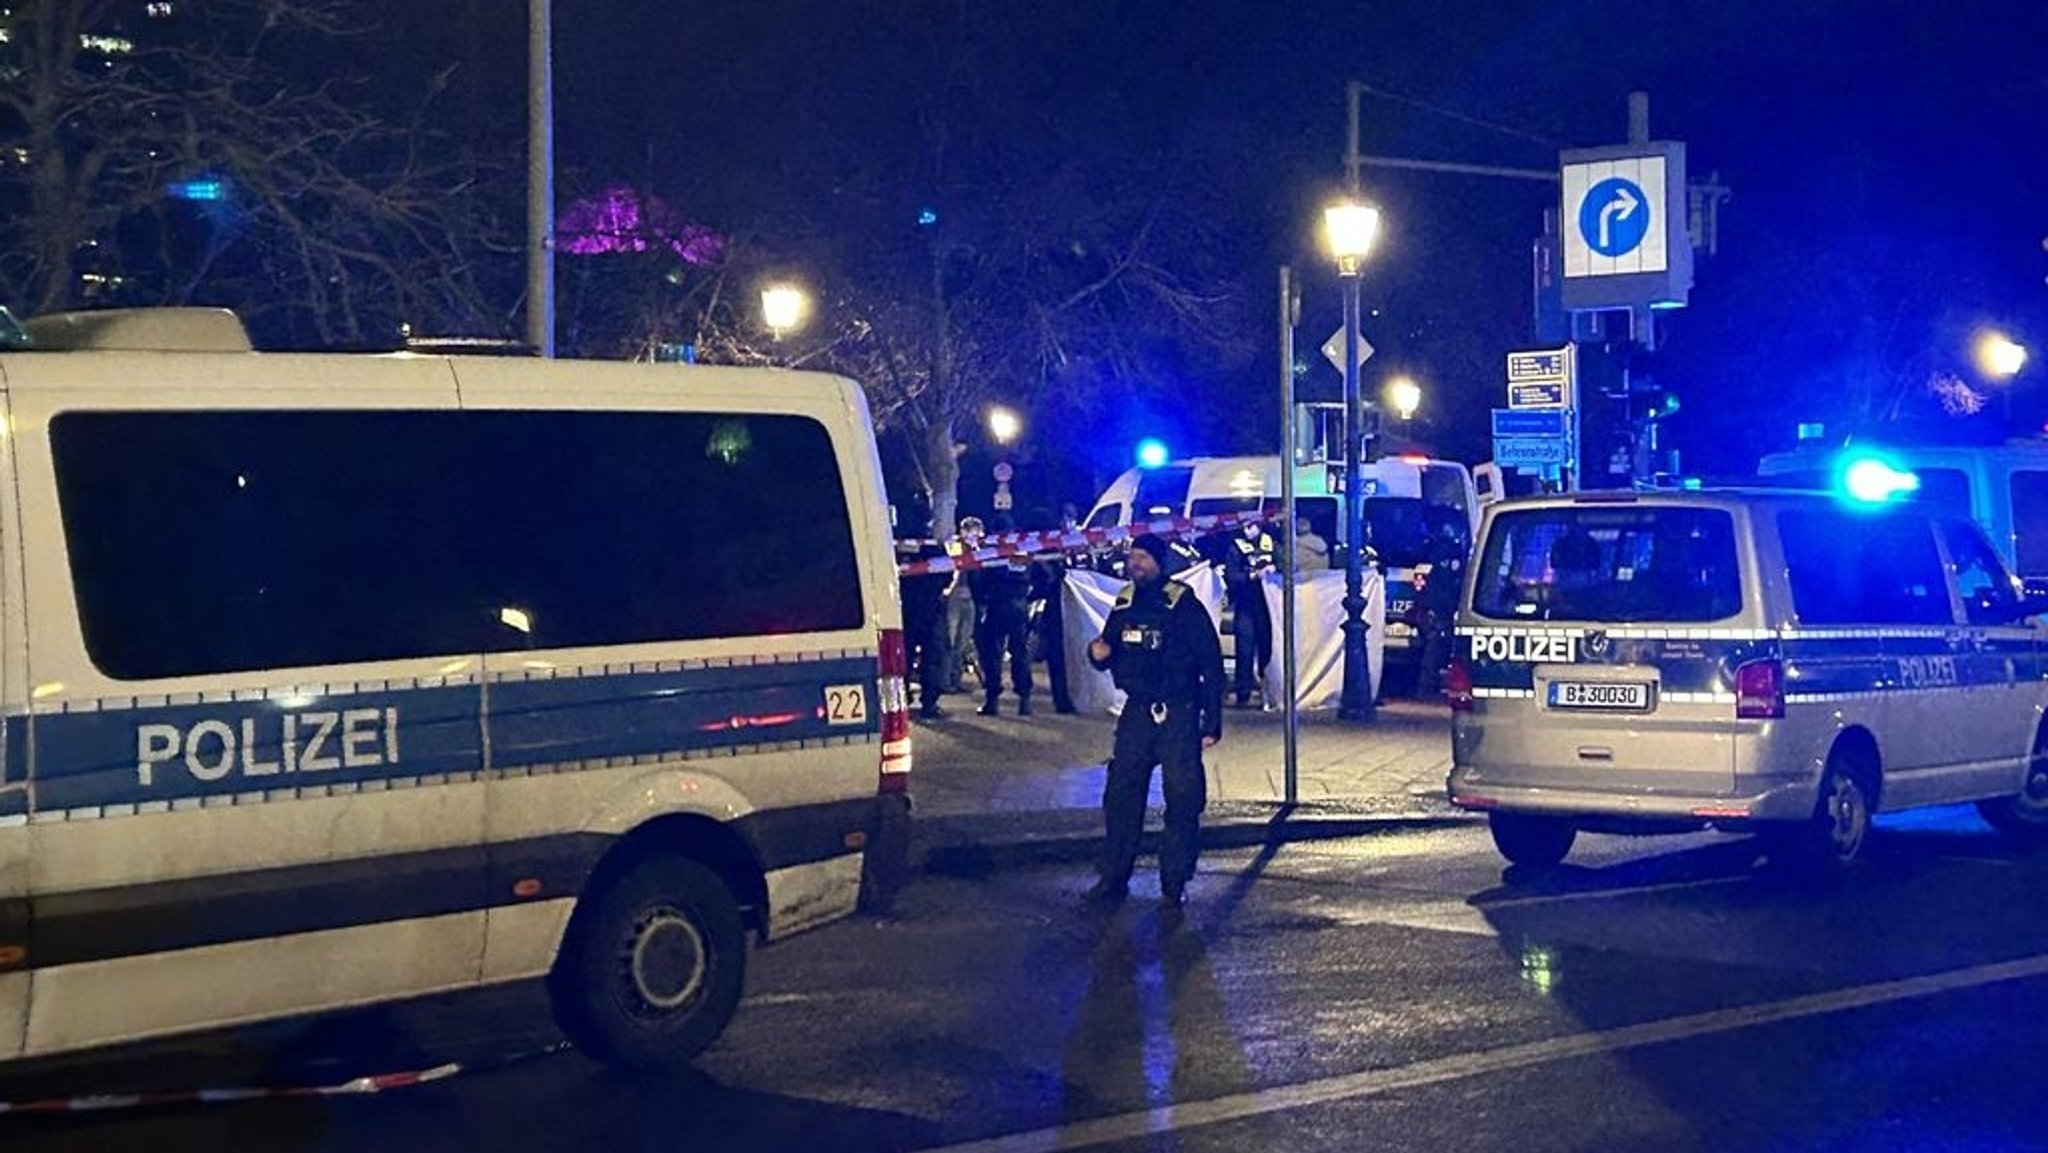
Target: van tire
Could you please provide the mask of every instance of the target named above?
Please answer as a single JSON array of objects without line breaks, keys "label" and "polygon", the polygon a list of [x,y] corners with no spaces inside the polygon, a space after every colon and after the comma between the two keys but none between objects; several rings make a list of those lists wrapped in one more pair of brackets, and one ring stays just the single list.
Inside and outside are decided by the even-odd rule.
[{"label": "van tire", "polygon": [[684,857],[665,854],[648,857],[627,868],[581,902],[547,983],[556,1022],[579,1050],[602,1063],[638,1069],[659,1069],[687,1063],[716,1039],[733,1016],[743,993],[747,945],[741,911],[728,886],[709,867]]},{"label": "van tire", "polygon": [[2012,796],[1977,801],[1978,811],[1985,821],[2002,834],[2015,841],[2031,845],[2048,843],[2048,727],[2043,727],[2036,735],[2021,792]]},{"label": "van tire", "polygon": [[1547,869],[1557,866],[1568,854],[1576,838],[1576,827],[1566,818],[1497,811],[1489,815],[1489,828],[1497,850],[1512,864],[1532,869]]},{"label": "van tire", "polygon": [[1773,831],[1766,836],[1771,865],[1788,876],[1805,881],[1825,881],[1844,875],[1862,859],[1869,838],[1877,793],[1875,768],[1861,755],[1841,747],[1831,752],[1818,790],[1813,814],[1808,820]]}]

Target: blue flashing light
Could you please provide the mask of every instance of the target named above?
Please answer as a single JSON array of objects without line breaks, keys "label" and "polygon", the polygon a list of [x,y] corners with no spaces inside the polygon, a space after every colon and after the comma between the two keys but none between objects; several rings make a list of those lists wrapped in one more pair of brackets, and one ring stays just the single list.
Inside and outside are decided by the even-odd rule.
[{"label": "blue flashing light", "polygon": [[1139,442],[1136,449],[1136,457],[1139,467],[1147,469],[1156,469],[1166,464],[1169,458],[1168,448],[1164,442],[1156,438],[1147,438]]},{"label": "blue flashing light", "polygon": [[200,179],[170,183],[167,189],[167,196],[172,199],[201,202],[217,202],[226,198],[225,182],[219,179]]},{"label": "blue flashing light", "polygon": [[918,226],[931,226],[936,224],[939,218],[937,212],[930,208],[922,208],[918,215],[917,220]]},{"label": "blue flashing light", "polygon": [[1851,499],[1867,503],[1883,503],[1901,495],[1917,491],[1922,483],[1916,474],[1896,468],[1888,462],[1874,457],[1863,457],[1850,461],[1841,469],[1839,487]]}]

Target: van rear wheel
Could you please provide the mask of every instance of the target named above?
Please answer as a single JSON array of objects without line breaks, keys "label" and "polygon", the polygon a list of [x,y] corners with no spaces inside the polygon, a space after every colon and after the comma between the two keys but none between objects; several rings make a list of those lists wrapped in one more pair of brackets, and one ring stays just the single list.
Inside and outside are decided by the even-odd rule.
[{"label": "van rear wheel", "polygon": [[658,855],[635,863],[586,900],[573,921],[548,983],[556,1022],[579,1049],[600,1062],[650,1070],[686,1063],[713,1042],[730,1020],[743,994],[746,942],[740,908],[726,884],[708,867],[680,856]]},{"label": "van rear wheel", "polygon": [[2048,727],[2037,733],[2021,791],[2013,796],[1979,801],[1976,806],[1984,820],[2001,833],[2014,840],[2030,844],[2048,843]]},{"label": "van rear wheel", "polygon": [[1555,867],[1567,856],[1575,840],[1577,828],[1566,818],[1496,811],[1489,816],[1490,833],[1501,855],[1515,865],[1538,869]]},{"label": "van rear wheel", "polygon": [[1813,815],[1805,821],[1770,833],[1768,839],[1770,861],[1782,871],[1805,880],[1823,880],[1843,874],[1861,859],[1871,826],[1875,795],[1873,770],[1858,757],[1839,750],[1830,755],[1820,786]]}]

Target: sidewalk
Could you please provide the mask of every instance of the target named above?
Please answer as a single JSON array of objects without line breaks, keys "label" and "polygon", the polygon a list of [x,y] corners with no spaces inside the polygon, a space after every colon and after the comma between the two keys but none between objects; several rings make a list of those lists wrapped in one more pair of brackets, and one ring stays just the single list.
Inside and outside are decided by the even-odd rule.
[{"label": "sidewalk", "polygon": [[[927,871],[971,874],[1030,862],[1092,860],[1102,840],[1100,798],[1115,719],[1105,715],[1056,715],[1045,692],[1034,694],[1035,716],[1015,717],[1013,696],[1003,697],[1004,715],[989,719],[974,714],[971,694],[945,697],[946,719],[914,723],[914,856]],[[1224,847],[1461,822],[1470,819],[1448,805],[1443,792],[1450,759],[1449,711],[1440,704],[1401,700],[1382,703],[1372,724],[1341,723],[1332,710],[1300,714],[1297,806],[1284,806],[1283,714],[1227,708],[1224,740],[1205,754],[1209,803],[1203,821],[1205,846]],[[1155,774],[1147,829],[1157,831],[1161,801]]]}]

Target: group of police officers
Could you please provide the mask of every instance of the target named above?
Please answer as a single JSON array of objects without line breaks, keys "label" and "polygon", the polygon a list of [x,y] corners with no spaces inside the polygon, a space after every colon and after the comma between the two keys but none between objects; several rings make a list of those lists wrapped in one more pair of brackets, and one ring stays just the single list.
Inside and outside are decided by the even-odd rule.
[{"label": "group of police officers", "polygon": [[[1146,533],[1132,541],[1123,563],[1128,582],[1087,654],[1092,666],[1108,672],[1126,700],[1116,726],[1104,787],[1105,845],[1097,882],[1085,896],[1091,907],[1110,908],[1126,898],[1136,858],[1152,768],[1160,768],[1165,807],[1160,866],[1161,899],[1168,909],[1181,909],[1197,860],[1199,819],[1207,800],[1201,752],[1221,740],[1225,685],[1220,640],[1208,612],[1186,585],[1167,578],[1204,554],[1193,547]],[[1033,681],[1029,641],[1034,603],[1039,603],[1051,694],[1058,713],[1073,713],[1066,677],[1061,588],[1066,567],[1108,560],[1094,551],[1070,556],[1055,552],[1032,558],[1008,558],[959,573],[905,576],[902,583],[906,636],[918,674],[921,717],[942,719],[941,694],[962,690],[956,607],[971,604],[971,631],[983,697],[980,715],[999,716],[1002,662],[1007,655],[1018,716],[1030,716]],[[1260,672],[1270,663],[1273,630],[1262,583],[1277,565],[1274,538],[1263,524],[1251,520],[1205,559],[1220,559],[1233,612],[1236,666],[1232,689],[1237,705],[1271,706]],[[1433,662],[1448,662],[1452,615],[1466,548],[1462,535],[1445,530],[1430,542],[1433,575],[1418,598],[1418,625],[1424,637],[1422,691],[1434,692]],[[1297,524],[1296,573],[1329,567],[1330,546],[1304,522]],[[961,543],[968,552],[981,548],[989,527],[972,515],[960,521]],[[928,539],[906,549],[906,559],[934,559],[948,554]],[[995,532],[1010,531],[1008,517],[997,517]],[[1071,506],[1062,517],[1063,529],[1075,526]]]}]

